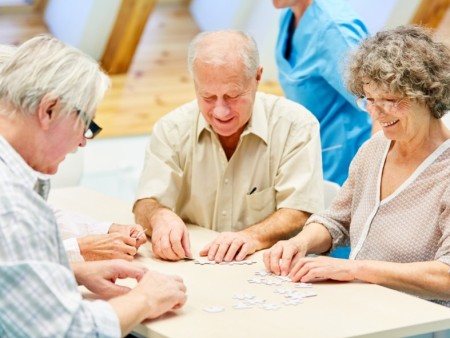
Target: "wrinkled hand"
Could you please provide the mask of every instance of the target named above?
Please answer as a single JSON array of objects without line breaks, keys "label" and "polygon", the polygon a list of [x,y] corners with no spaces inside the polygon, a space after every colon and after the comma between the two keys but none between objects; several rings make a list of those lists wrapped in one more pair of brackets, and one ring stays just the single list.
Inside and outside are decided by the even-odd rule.
[{"label": "wrinkled hand", "polygon": [[142,226],[138,224],[128,225],[118,224],[114,223],[110,226],[108,234],[109,233],[120,233],[133,238],[136,238],[136,246],[135,244],[136,249],[140,249],[138,248],[147,241],[147,239],[146,235]]},{"label": "wrinkled hand", "polygon": [[294,266],[299,259],[305,256],[306,252],[306,248],[299,243],[294,237],[293,239],[281,241],[278,242],[263,254],[263,258],[266,269],[272,272],[277,275],[287,276],[291,271]]},{"label": "wrinkled hand", "polygon": [[355,272],[357,261],[345,259],[341,259],[324,256],[320,256],[316,257],[308,257],[302,258],[296,261],[289,274],[289,277],[295,282],[299,281],[304,282],[311,282],[317,279],[331,279],[341,281],[350,281],[355,280]]},{"label": "wrinkled hand", "polygon": [[149,304],[151,304],[147,317],[147,319],[151,319],[156,318],[168,311],[177,309],[183,306],[187,299],[186,292],[186,288],[180,276],[167,275],[152,271],[147,271],[133,291],[146,296]]},{"label": "wrinkled hand", "polygon": [[124,234],[115,231],[114,233],[98,235],[91,235],[83,237],[77,239],[81,254],[86,261],[90,261],[112,259],[122,259],[131,261],[137,252],[136,245],[136,239]]},{"label": "wrinkled hand", "polygon": [[179,216],[170,210],[165,208],[162,208],[153,215],[151,220],[152,226],[152,236],[151,240],[153,253],[158,257],[165,260],[176,261],[188,257],[192,257],[188,230],[186,226]]},{"label": "wrinkled hand", "polygon": [[242,232],[221,232],[216,239],[204,247],[200,252],[200,256],[208,256],[208,260],[214,260],[219,263],[223,261],[229,262],[233,260],[240,261],[244,259],[247,256],[254,253],[257,247],[257,242],[249,235]]},{"label": "wrinkled hand", "polygon": [[79,285],[83,285],[92,292],[103,299],[109,299],[126,293],[130,291],[130,288],[124,286],[116,285],[115,283],[117,279],[129,278],[133,278],[139,281],[147,271],[147,268],[125,261],[115,259],[117,260],[113,260],[90,262],[86,262],[72,263],[72,268]]}]

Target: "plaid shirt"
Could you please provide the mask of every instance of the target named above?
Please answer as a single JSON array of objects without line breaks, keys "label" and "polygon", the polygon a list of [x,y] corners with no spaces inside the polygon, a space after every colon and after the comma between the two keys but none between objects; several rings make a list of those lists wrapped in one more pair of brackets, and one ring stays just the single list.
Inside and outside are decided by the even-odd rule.
[{"label": "plaid shirt", "polygon": [[0,337],[119,337],[121,334],[117,316],[109,304],[103,301],[90,302],[82,299],[68,261],[58,230],[54,214],[41,194],[45,195],[47,190],[38,173],[31,169],[0,134]]}]

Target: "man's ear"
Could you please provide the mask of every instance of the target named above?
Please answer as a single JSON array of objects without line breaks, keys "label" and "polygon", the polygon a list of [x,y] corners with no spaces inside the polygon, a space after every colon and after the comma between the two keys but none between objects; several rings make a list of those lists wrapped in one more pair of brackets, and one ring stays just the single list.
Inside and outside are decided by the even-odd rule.
[{"label": "man's ear", "polygon": [[56,112],[60,102],[59,98],[54,98],[54,96],[50,94],[46,94],[41,100],[38,107],[37,115],[40,126],[45,130],[48,130],[50,127],[52,122],[56,119],[57,115]]},{"label": "man's ear", "polygon": [[257,70],[256,76],[256,80],[259,82],[261,80],[263,71],[263,67],[261,66],[259,66]]}]

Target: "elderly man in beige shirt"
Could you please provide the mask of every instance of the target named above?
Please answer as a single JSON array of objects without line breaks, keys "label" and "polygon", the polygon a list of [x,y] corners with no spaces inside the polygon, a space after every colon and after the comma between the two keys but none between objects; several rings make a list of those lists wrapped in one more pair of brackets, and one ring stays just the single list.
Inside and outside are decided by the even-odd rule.
[{"label": "elderly man in beige shirt", "polygon": [[186,223],[194,224],[221,232],[213,242],[207,244],[199,254],[217,262],[243,259],[258,250],[270,247],[277,241],[299,231],[309,216],[323,208],[323,196],[319,124],[313,115],[303,107],[287,99],[256,92],[262,73],[256,44],[250,36],[238,31],[202,32],[193,40],[189,49],[189,67],[194,80],[197,99],[180,107],[163,118],[155,125],[151,141],[146,152],[146,159],[137,194],[137,200],[133,209],[138,223],[152,231],[152,246],[154,254],[162,259],[174,261],[192,256]]}]

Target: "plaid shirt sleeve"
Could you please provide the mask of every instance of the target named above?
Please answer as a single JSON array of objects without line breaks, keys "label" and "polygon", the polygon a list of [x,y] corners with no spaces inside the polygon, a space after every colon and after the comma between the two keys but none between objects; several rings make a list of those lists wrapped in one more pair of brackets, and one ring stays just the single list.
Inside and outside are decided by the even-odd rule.
[{"label": "plaid shirt sleeve", "polygon": [[0,337],[120,337],[121,333],[117,316],[108,302],[100,301],[91,302],[82,299],[61,240],[54,213],[45,201],[45,196],[48,191],[48,184],[35,172],[24,161],[0,134]]},{"label": "plaid shirt sleeve", "polygon": [[59,264],[39,261],[24,261],[12,263],[0,263],[0,337],[118,337],[122,336],[117,317],[110,304],[104,301],[92,301],[83,300],[77,288],[72,272]]}]

